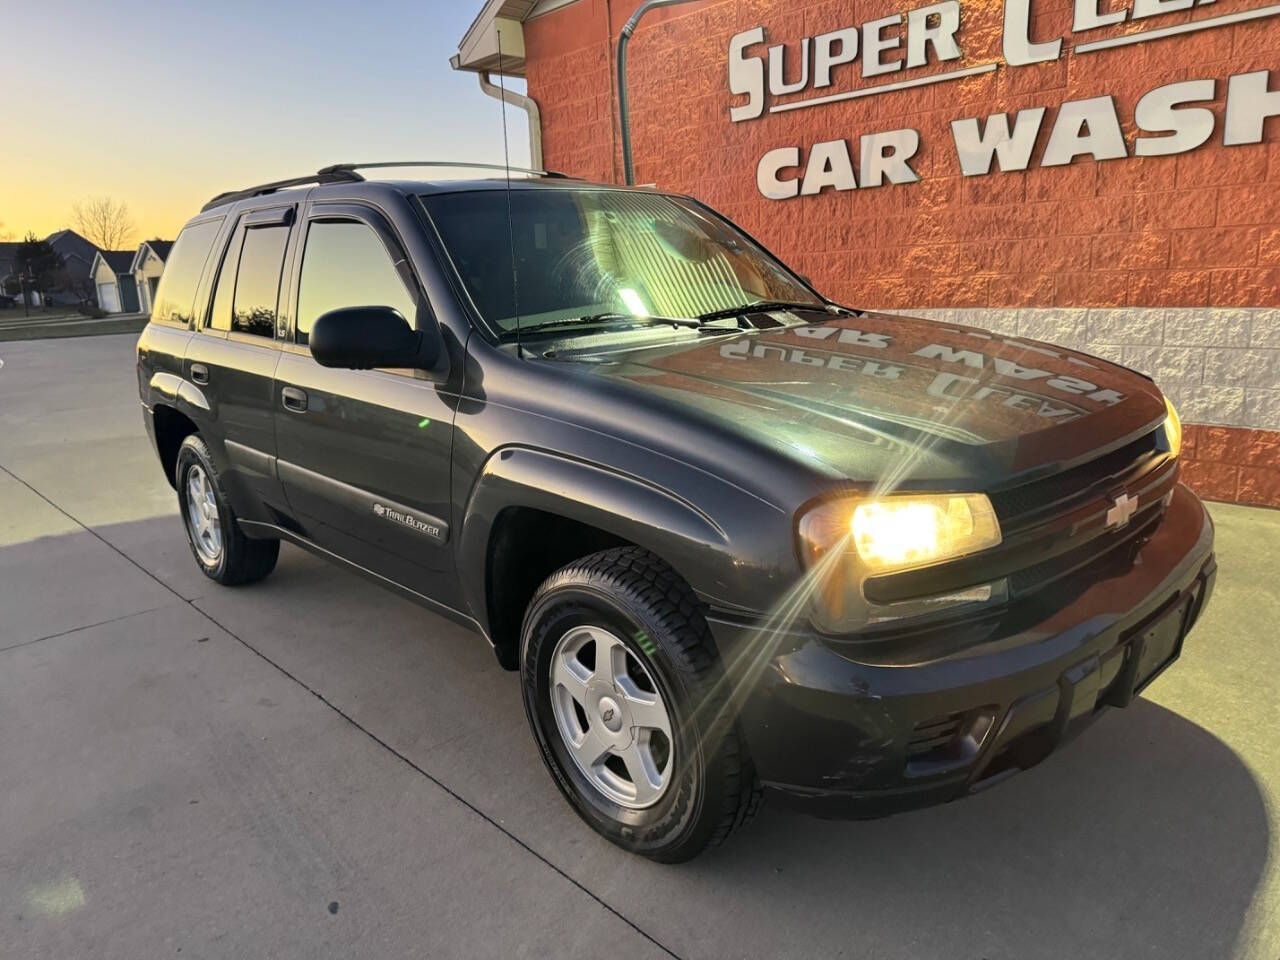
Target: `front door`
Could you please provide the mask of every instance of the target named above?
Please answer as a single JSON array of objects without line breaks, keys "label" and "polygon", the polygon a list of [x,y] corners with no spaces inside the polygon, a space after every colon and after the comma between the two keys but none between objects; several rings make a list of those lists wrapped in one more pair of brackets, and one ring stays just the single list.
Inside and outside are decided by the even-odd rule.
[{"label": "front door", "polygon": [[455,402],[435,384],[410,370],[351,370],[320,367],[310,355],[306,340],[317,317],[331,310],[353,306],[390,306],[417,325],[436,322],[393,229],[378,213],[357,205],[317,204],[305,222],[292,345],[286,345],[277,373],[275,410],[279,473],[292,513],[310,539],[348,559],[439,602],[452,605],[456,589],[451,553],[450,466]]}]

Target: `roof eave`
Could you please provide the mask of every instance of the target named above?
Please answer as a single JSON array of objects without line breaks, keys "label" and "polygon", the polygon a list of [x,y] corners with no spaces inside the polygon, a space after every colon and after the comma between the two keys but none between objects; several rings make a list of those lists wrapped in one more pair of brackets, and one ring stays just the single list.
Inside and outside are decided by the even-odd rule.
[{"label": "roof eave", "polygon": [[477,72],[499,72],[509,76],[521,77],[525,76],[525,55],[522,23],[537,5],[531,0],[488,0],[459,43],[458,53],[449,59],[453,69]]}]

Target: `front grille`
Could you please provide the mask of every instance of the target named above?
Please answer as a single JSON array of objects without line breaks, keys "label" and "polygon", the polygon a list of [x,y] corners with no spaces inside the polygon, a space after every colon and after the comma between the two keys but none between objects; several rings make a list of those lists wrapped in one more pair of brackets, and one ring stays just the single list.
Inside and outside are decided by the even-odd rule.
[{"label": "front grille", "polygon": [[1029,523],[1035,515],[1051,511],[1062,512],[1064,501],[1081,502],[1097,494],[1099,487],[1110,487],[1139,472],[1158,452],[1159,428],[1118,449],[1093,460],[1045,478],[990,494],[990,500],[1004,530],[1015,529]]},{"label": "front grille", "polygon": [[1010,592],[1016,597],[1038,590],[1087,566],[1092,577],[1100,578],[1107,574],[1112,565],[1119,566],[1131,565],[1137,550],[1154,531],[1163,513],[1162,507],[1158,501],[1134,517],[1130,524],[1121,529],[1105,533],[1046,561],[1014,572],[1009,577]]}]

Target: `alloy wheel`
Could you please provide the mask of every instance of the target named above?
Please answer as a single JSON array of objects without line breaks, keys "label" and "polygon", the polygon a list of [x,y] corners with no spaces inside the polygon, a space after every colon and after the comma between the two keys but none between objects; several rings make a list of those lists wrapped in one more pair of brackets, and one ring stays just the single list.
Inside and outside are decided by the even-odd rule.
[{"label": "alloy wheel", "polygon": [[631,809],[648,808],[660,800],[672,780],[674,752],[670,717],[661,693],[648,668],[612,632],[594,625],[581,625],[568,630],[557,643],[550,663],[550,690],[556,725],[571,759],[595,789],[612,802]]},{"label": "alloy wheel", "polygon": [[187,524],[191,539],[202,559],[210,565],[217,564],[223,552],[223,538],[220,518],[212,485],[201,464],[194,464],[188,469],[186,482]]}]

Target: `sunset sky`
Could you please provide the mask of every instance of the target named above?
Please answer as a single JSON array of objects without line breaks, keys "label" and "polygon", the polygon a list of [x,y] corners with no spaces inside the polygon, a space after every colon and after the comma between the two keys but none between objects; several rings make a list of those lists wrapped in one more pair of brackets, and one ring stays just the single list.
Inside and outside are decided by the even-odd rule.
[{"label": "sunset sky", "polygon": [[[393,159],[457,159],[502,162],[501,104],[483,95],[473,74],[456,74],[447,63],[482,0],[304,0],[221,0],[209,2],[145,0],[46,0],[6,6],[3,29],[5,48],[7,91],[0,101],[5,134],[0,151],[0,234],[48,233],[69,225],[76,201],[104,195],[127,203],[137,228],[133,242],[156,236],[169,239],[207,199],[224,190],[313,171],[331,162]],[[528,164],[527,135],[523,112],[509,114],[513,164]]]}]

